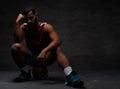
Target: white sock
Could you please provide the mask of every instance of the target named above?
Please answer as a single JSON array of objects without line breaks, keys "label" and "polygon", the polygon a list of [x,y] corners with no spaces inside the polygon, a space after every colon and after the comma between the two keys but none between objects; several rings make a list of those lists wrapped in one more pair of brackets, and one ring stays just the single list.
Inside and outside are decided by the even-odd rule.
[{"label": "white sock", "polygon": [[69,66],[65,68],[64,71],[65,75],[67,76],[72,72],[72,68],[73,67]]},{"label": "white sock", "polygon": [[32,67],[28,65],[27,65],[22,68],[20,69],[26,71],[27,72],[29,72],[27,71],[32,69]]}]

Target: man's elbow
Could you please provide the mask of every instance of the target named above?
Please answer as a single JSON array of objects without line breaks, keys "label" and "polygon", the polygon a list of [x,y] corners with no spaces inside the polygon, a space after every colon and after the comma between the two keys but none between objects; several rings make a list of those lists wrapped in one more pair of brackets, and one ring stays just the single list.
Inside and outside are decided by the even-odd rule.
[{"label": "man's elbow", "polygon": [[60,38],[57,42],[57,46],[59,46],[63,43],[62,42]]}]

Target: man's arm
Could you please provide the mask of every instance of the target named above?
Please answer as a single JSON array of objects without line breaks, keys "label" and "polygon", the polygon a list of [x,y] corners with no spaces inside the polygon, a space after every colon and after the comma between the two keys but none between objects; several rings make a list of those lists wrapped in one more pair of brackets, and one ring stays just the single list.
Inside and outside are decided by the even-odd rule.
[{"label": "man's arm", "polygon": [[42,50],[45,52],[47,52],[51,50],[56,48],[61,45],[61,40],[59,36],[52,25],[48,24],[45,24],[44,26],[44,30],[48,32],[51,40],[51,43],[44,49]]},{"label": "man's arm", "polygon": [[15,22],[13,36],[14,34],[14,41],[17,43],[21,43],[23,41],[24,35],[23,29],[23,25],[21,25],[21,22],[24,17],[22,14],[19,14]]}]

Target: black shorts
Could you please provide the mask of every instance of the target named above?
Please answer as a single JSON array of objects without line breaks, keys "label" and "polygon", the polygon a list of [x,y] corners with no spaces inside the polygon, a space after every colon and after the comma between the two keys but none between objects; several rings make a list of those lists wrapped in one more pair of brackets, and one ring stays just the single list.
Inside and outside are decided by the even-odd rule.
[{"label": "black shorts", "polygon": [[56,61],[56,53],[54,52],[52,52],[50,58],[47,60],[46,60],[42,58],[38,61],[37,62],[37,58],[38,54],[32,52],[32,55],[29,55],[26,60],[27,60],[26,64],[31,66],[36,67],[36,66],[39,67],[46,67],[52,64]]}]

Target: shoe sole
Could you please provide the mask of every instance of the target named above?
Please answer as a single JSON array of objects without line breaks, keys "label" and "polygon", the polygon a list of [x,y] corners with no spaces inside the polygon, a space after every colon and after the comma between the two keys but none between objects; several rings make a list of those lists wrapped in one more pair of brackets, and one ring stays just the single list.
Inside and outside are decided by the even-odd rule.
[{"label": "shoe sole", "polygon": [[82,81],[76,81],[71,85],[76,88],[80,88],[84,86],[84,82]]}]

